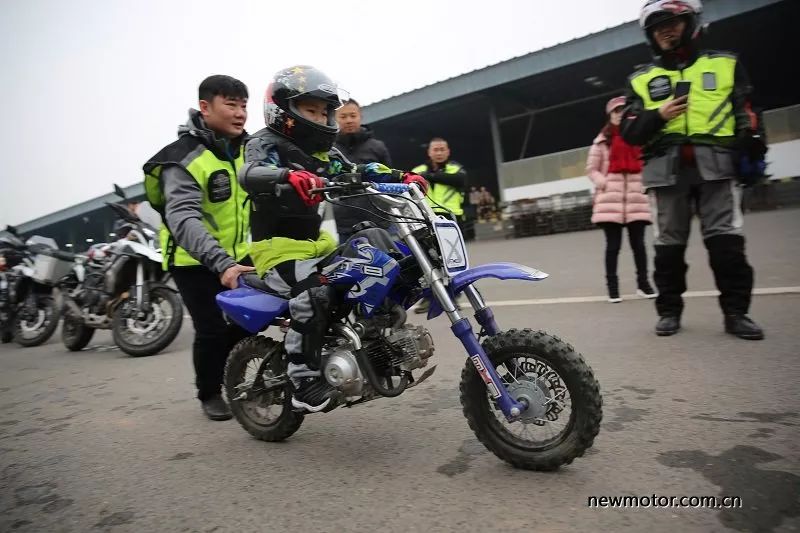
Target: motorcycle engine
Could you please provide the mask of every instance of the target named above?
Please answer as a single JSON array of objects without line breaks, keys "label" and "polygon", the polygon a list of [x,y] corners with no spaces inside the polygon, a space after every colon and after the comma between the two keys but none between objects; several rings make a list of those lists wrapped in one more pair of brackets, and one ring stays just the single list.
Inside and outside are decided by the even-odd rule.
[{"label": "motorcycle engine", "polygon": [[429,358],[433,355],[434,349],[433,340],[428,330],[421,326],[415,326],[411,324],[405,324],[398,328],[393,328],[390,334],[383,339],[384,342],[375,342],[367,345],[368,356],[378,368],[390,366],[398,367],[404,370],[409,371],[426,366]]},{"label": "motorcycle engine", "polygon": [[105,277],[103,271],[91,264],[87,271],[82,293],[78,298],[82,307],[88,307],[91,313],[100,314],[105,314],[105,305],[110,297],[104,292],[105,284]]},{"label": "motorcycle engine", "polygon": [[353,347],[351,343],[348,342],[323,353],[323,359],[325,362],[323,366],[323,374],[325,378],[330,384],[338,389],[347,397],[358,397],[363,395],[365,380],[362,374],[356,358],[352,351]]},{"label": "motorcycle engine", "polygon": [[[409,371],[426,366],[429,358],[433,355],[434,345],[431,335],[425,327],[406,324],[397,328],[393,328],[388,336],[365,340],[364,347],[368,357],[380,375],[385,375],[384,371],[394,368]],[[353,351],[353,345],[348,342],[323,352],[323,375],[328,382],[339,390],[349,399],[371,399],[374,393],[362,372]]]}]

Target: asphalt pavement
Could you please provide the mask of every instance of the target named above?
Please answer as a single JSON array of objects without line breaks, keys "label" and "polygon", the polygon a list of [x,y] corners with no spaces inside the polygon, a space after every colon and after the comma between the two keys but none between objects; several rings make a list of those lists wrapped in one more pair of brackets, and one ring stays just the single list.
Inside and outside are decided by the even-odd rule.
[{"label": "asphalt pavement", "polygon": [[[556,334],[573,344],[593,367],[605,399],[602,429],[589,453],[554,473],[519,471],[501,462],[474,438],[461,412],[457,387],[465,356],[442,316],[428,324],[436,343],[436,373],[427,382],[395,399],[384,398],[350,409],[308,416],[300,430],[285,443],[266,443],[251,438],[235,421],[211,422],[204,418],[194,397],[190,350],[193,330],[188,319],[179,337],[164,353],[150,358],[132,359],[113,347],[110,335],[102,331],[84,352],[69,353],[58,337],[37,348],[0,347],[0,531],[226,532],[231,531],[646,531],[797,531],[800,527],[800,379],[798,317],[800,310],[800,209],[746,215],[748,250],[762,294],[755,296],[751,315],[766,328],[767,338],[760,342],[738,340],[724,333],[710,274],[701,240],[695,233],[690,250],[689,291],[681,334],[661,339],[651,333],[656,318],[652,302],[629,296],[635,290],[631,252],[624,246],[620,261],[625,301],[619,304],[603,303],[602,233],[594,231],[471,244],[472,264],[503,260],[530,264],[552,275],[540,283],[485,281],[480,286],[504,329],[530,327]],[[590,498],[654,495],[736,497],[741,505],[731,509],[648,507],[590,508]]]}]

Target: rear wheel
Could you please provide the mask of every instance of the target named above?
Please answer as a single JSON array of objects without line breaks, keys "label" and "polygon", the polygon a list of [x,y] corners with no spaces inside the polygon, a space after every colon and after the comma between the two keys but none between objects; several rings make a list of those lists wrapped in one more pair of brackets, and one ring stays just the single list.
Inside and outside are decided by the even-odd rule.
[{"label": "rear wheel", "polygon": [[602,417],[602,399],[597,382],[591,369],[573,347],[556,337],[540,331],[526,330],[508,330],[483,341],[483,348],[493,363],[506,388],[515,400],[526,402],[529,406],[516,421],[509,422],[489,394],[485,385],[469,359],[462,373],[460,391],[464,415],[477,438],[491,451],[501,459],[519,468],[531,470],[554,470],[582,455],[590,447],[599,431]]},{"label": "rear wheel", "polygon": [[[263,372],[263,379],[267,380],[286,374],[286,363],[283,356],[283,347],[276,340],[260,336],[253,336],[240,341],[232,350],[228,358],[225,371],[224,385],[232,413],[243,428],[256,438],[266,441],[283,441],[299,429],[304,419],[302,414],[294,412],[291,403],[291,386],[288,381],[284,388],[269,392],[259,392],[250,386],[255,382],[258,370],[265,357],[272,357]],[[246,392],[246,398],[242,397],[242,391]]]},{"label": "rear wheel", "polygon": [[71,351],[79,351],[84,349],[90,342],[94,334],[95,330],[85,325],[83,319],[75,316],[67,312],[65,314],[62,326],[62,341],[66,348]]}]

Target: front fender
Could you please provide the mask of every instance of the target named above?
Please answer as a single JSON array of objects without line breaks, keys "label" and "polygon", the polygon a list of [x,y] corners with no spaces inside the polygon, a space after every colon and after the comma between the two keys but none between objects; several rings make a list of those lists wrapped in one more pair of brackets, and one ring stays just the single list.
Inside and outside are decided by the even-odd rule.
[{"label": "front fender", "polygon": [[158,288],[162,288],[177,294],[180,292],[175,288],[161,281],[149,281],[145,283],[149,289]]},{"label": "front fender", "polygon": [[161,265],[163,261],[163,255],[150,247],[139,242],[127,240],[114,242],[115,249],[123,252],[134,253],[138,255],[143,256]]},{"label": "front fender", "polygon": [[480,279],[489,277],[503,280],[512,279],[517,279],[527,281],[540,281],[550,276],[546,273],[534,268],[519,264],[502,262],[503,263],[489,263],[472,268],[459,273],[451,279],[451,289],[455,295],[462,292],[465,287]]},{"label": "front fender", "polygon": [[[480,279],[487,278],[494,278],[504,280],[514,279],[526,281],[540,281],[546,279],[550,275],[534,268],[514,263],[501,262],[503,263],[490,263],[471,268],[457,274],[452,279],[447,289],[454,298],[468,286]],[[425,295],[430,298],[431,302],[427,317],[429,320],[441,314],[443,310],[437,300],[431,296],[430,290],[426,290]]]}]

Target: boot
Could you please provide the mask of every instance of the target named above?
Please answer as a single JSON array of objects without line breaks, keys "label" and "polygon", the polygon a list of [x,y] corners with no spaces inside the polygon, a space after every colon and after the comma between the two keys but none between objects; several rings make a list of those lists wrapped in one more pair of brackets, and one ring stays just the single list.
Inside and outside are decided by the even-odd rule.
[{"label": "boot", "polygon": [[[709,263],[712,269],[717,287],[720,292],[719,304],[726,318],[726,332],[728,321],[727,316],[746,317],[750,306],[753,283],[753,270],[746,260],[744,236],[738,235],[720,235],[705,239],[705,244],[709,254]],[[733,322],[743,322],[737,320]]]},{"label": "boot", "polygon": [[688,269],[684,259],[686,245],[656,245],[655,250],[655,269],[653,277],[658,293],[655,303],[658,315],[662,317],[680,317],[683,309],[682,295],[686,290],[686,273]]}]

